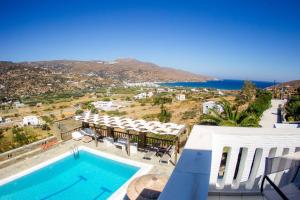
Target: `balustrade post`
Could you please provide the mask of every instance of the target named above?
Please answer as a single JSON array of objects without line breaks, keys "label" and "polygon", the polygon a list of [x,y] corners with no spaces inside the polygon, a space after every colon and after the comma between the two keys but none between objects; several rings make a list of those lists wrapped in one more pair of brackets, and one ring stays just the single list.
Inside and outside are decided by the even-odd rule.
[{"label": "balustrade post", "polygon": [[130,137],[128,129],[126,132],[127,132],[127,151],[129,157],[130,155]]},{"label": "balustrade post", "polygon": [[145,132],[139,132],[139,139],[140,143],[139,146],[140,144],[142,148],[145,148],[147,143],[146,134]]}]

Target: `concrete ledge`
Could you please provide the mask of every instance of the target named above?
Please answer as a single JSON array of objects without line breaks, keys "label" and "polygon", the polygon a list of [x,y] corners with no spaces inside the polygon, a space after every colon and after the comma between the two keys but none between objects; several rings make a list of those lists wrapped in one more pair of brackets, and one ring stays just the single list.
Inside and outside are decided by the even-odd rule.
[{"label": "concrete ledge", "polygon": [[52,136],[45,139],[40,140],[24,146],[8,151],[0,154],[0,161],[4,161],[14,159],[12,158],[17,158],[18,156],[26,153],[31,152],[37,149],[40,149],[42,145],[45,145],[49,143],[50,142],[55,141],[58,139],[54,136]]}]

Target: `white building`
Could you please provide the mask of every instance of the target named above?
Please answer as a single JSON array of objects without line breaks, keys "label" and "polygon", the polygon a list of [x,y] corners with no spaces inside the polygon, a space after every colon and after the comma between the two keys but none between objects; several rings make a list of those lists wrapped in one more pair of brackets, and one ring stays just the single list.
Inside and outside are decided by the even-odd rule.
[{"label": "white building", "polygon": [[151,97],[153,96],[153,92],[147,92],[149,93],[144,92],[139,94],[138,94],[134,96],[134,99],[142,99],[146,98]]},{"label": "white building", "polygon": [[157,90],[157,94],[158,93],[168,92],[168,90],[164,88],[158,88]]},{"label": "white building", "polygon": [[159,85],[153,82],[142,82],[130,83],[124,82],[124,86],[131,87],[159,87]]},{"label": "white building", "polygon": [[177,96],[176,94],[176,98],[178,101],[182,101],[186,100],[186,98],[185,94],[178,94]]},{"label": "white building", "polygon": [[114,110],[116,110],[122,107],[122,106],[112,101],[99,101],[91,103],[96,107],[94,108],[97,108],[99,110],[109,111]]},{"label": "white building", "polygon": [[25,105],[24,104],[19,102],[20,101],[16,101],[15,103],[15,107],[18,108],[24,107]]},{"label": "white building", "polygon": [[225,94],[220,90],[218,88],[218,95],[223,96]]},{"label": "white building", "polygon": [[23,125],[31,125],[36,126],[41,124],[41,122],[37,116],[25,116],[23,119]]},{"label": "white building", "polygon": [[4,121],[4,120],[1,116],[0,118],[0,123],[3,123]]},{"label": "white building", "polygon": [[203,114],[208,114],[210,109],[215,109],[219,112],[222,113],[224,111],[221,105],[218,104],[213,101],[207,101],[209,102],[204,102],[203,105]]}]

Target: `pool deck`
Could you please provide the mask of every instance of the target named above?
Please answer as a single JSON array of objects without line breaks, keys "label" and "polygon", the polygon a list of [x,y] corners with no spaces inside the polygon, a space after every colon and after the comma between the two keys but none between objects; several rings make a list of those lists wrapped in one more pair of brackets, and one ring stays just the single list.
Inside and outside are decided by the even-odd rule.
[{"label": "pool deck", "polygon": [[[154,156],[151,160],[147,160],[143,159],[144,152],[139,152],[139,150],[137,154],[132,154],[129,157],[126,152],[113,146],[112,147],[108,147],[104,144],[100,142],[98,143],[98,147],[96,147],[95,142],[91,141],[90,143],[86,143],[79,141],[70,140],[61,143],[54,147],[48,150],[31,157],[29,157],[4,168],[0,169],[0,180],[11,176],[28,169],[48,160],[70,151],[76,146],[85,146],[105,153],[110,154],[124,158],[147,164],[153,165],[152,169],[151,169],[150,173],[159,174],[170,176],[174,168],[174,165],[170,163],[168,164],[163,164],[159,163],[159,157]],[[178,157],[179,159],[179,154]]]}]

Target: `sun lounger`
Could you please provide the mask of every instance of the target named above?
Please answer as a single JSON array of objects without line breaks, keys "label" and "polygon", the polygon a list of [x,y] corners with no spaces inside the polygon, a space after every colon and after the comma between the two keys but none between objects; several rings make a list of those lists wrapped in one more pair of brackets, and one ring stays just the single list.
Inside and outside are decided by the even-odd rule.
[{"label": "sun lounger", "polygon": [[72,137],[74,141],[75,139],[77,141],[82,139],[83,137],[83,136],[80,132],[76,131],[72,133]]},{"label": "sun lounger", "polygon": [[154,157],[156,155],[156,151],[149,150],[144,154],[143,159],[151,160],[153,156]]},{"label": "sun lounger", "polygon": [[88,136],[84,136],[82,140],[83,142],[88,143],[92,141],[92,137]]},{"label": "sun lounger", "polygon": [[95,137],[96,134],[95,133],[92,129],[88,128],[84,128],[82,131],[84,132],[84,135],[89,135],[87,136]]},{"label": "sun lounger", "polygon": [[172,146],[169,150],[170,151],[166,151],[168,152],[164,153],[162,157],[159,161],[160,163],[164,163],[168,164],[170,161],[174,153],[174,147]]},{"label": "sun lounger", "polygon": [[124,152],[126,149],[126,143],[125,143],[122,141],[116,141],[118,142],[114,142],[114,145],[118,148],[122,149]]},{"label": "sun lounger", "polygon": [[110,137],[107,137],[103,138],[103,140],[104,144],[108,147],[113,145],[114,141],[114,139]]}]

